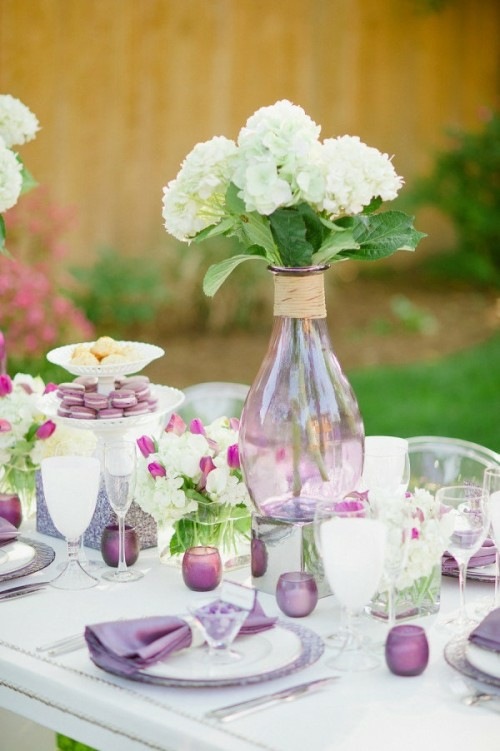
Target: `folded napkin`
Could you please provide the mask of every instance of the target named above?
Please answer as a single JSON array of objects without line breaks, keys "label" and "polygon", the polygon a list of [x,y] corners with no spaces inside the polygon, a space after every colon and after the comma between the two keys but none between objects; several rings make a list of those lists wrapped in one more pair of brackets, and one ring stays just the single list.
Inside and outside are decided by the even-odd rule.
[{"label": "folded napkin", "polygon": [[[92,661],[104,670],[130,675],[148,666],[165,659],[172,652],[191,646],[193,639],[193,633],[189,624],[190,618],[183,619],[179,616],[158,616],[125,621],[109,622],[87,626],[85,630],[85,637]],[[241,627],[239,634],[244,635],[254,634],[272,627],[278,619],[266,616],[259,603],[257,602]]]},{"label": "folded napkin", "polygon": [[[487,538],[480,549],[471,557],[468,564],[468,568],[488,565],[495,562],[496,552],[496,547],[494,543],[491,539]],[[447,552],[445,552],[442,558],[442,571],[445,573],[450,573],[458,570],[458,565],[453,557]]]},{"label": "folded napkin", "polygon": [[18,536],[19,532],[17,528],[7,520],[0,516],[0,544],[9,542],[13,540]]},{"label": "folded napkin", "polygon": [[500,652],[500,607],[489,613],[473,631],[469,635],[469,641],[479,647],[497,652]]}]

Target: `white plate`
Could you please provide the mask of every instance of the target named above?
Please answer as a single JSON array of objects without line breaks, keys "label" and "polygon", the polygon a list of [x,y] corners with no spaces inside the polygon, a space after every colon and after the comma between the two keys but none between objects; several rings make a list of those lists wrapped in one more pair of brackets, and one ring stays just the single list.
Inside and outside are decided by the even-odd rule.
[{"label": "white plate", "polygon": [[75,347],[80,346],[91,347],[94,342],[86,342],[67,345],[51,350],[46,356],[49,361],[63,368],[73,375],[83,375],[107,377],[118,375],[125,375],[138,372],[144,368],[151,362],[166,354],[162,348],[148,343],[124,341],[115,341],[116,346],[132,346],[137,354],[136,359],[124,362],[102,365],[80,365],[73,363],[71,358]]},{"label": "white plate", "polygon": [[187,649],[169,657],[165,662],[159,663],[141,671],[141,673],[169,680],[207,681],[212,680],[245,679],[258,673],[262,675],[286,666],[298,658],[302,651],[302,641],[296,633],[277,626],[259,634],[239,637],[232,647],[242,655],[241,659],[226,665],[215,666],[206,659],[206,647]]},{"label": "white plate", "polygon": [[31,546],[19,541],[15,541],[7,545],[2,546],[2,552],[7,553],[7,559],[0,564],[0,576],[2,575],[11,573],[25,567],[35,558],[36,550]]},{"label": "white plate", "polygon": [[78,419],[59,416],[57,412],[60,402],[55,392],[51,392],[42,397],[43,410],[47,416],[55,418],[63,424],[80,429],[94,430],[95,432],[104,433],[129,426],[134,427],[146,424],[152,419],[161,417],[179,407],[185,399],[183,392],[172,387],[150,384],[152,396],[159,398],[157,408],[152,412],[132,416],[113,419]]},{"label": "white plate", "polygon": [[500,653],[487,649],[482,648],[472,643],[468,643],[465,649],[465,656],[472,666],[484,673],[495,678],[500,679]]}]

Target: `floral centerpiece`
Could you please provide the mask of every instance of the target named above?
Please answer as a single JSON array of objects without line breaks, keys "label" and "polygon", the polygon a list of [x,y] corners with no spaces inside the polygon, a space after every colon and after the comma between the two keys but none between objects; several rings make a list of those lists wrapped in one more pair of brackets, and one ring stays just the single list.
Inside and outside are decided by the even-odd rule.
[{"label": "floral centerpiece", "polygon": [[[411,535],[408,545],[405,562],[394,584],[395,593],[394,608],[396,619],[415,617],[435,613],[439,609],[441,584],[441,558],[447,547],[453,528],[453,515],[444,513],[442,508],[437,504],[433,495],[425,489],[416,489],[411,493],[406,493],[405,498],[386,499],[378,507],[390,528],[392,524],[397,536],[400,537],[401,523],[401,514],[409,514],[411,521]],[[371,611],[374,615],[387,617],[389,580],[385,574],[381,582],[379,592],[372,602]],[[400,544],[400,540],[393,535],[388,534],[388,545]],[[389,551],[388,556],[396,560],[397,556]]]},{"label": "floral centerpiece", "polygon": [[5,253],[5,224],[2,215],[16,204],[21,194],[34,187],[35,183],[32,177],[26,169],[17,153],[11,147],[23,144],[33,139],[39,129],[39,124],[35,115],[19,100],[8,94],[0,95],[0,252]]},{"label": "floral centerpiece", "polygon": [[238,447],[238,419],[222,417],[205,426],[199,419],[193,419],[188,427],[179,415],[173,414],[159,439],[143,435],[137,442],[144,461],[139,464],[137,475],[136,502],[154,518],[158,526],[160,557],[177,556],[193,545],[212,545],[219,548],[223,559],[237,554],[240,542],[250,540],[250,499],[241,475]]},{"label": "floral centerpiece", "polygon": [[42,395],[57,387],[52,384],[45,385],[41,378],[19,373],[12,378],[6,374],[0,375],[0,491],[18,494],[21,500],[24,517],[28,517],[33,512],[36,493],[36,471],[39,466],[43,451],[41,443],[52,436],[57,427],[52,420],[47,420],[43,412],[41,401]]}]

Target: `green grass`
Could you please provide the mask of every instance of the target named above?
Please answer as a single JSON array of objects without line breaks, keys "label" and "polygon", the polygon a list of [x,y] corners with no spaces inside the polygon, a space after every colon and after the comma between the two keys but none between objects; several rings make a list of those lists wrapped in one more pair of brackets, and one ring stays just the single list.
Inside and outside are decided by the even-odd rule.
[{"label": "green grass", "polygon": [[500,335],[496,335],[482,345],[456,353],[439,361],[396,367],[386,367],[360,370],[349,374],[349,379],[357,397],[365,425],[366,434],[398,435],[405,437],[421,435],[444,436],[472,441],[500,452]]}]

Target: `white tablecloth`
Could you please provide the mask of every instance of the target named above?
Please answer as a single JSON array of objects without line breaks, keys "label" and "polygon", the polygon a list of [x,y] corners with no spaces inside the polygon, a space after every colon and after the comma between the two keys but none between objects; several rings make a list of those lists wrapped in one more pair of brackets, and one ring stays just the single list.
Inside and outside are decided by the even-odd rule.
[{"label": "white tablecloth", "polygon": [[[169,688],[144,685],[111,676],[93,665],[85,649],[52,659],[36,652],[36,646],[83,630],[84,624],[119,618],[183,612],[190,595],[178,570],[158,563],[155,550],[142,551],[138,564],[146,576],[138,582],[118,585],[102,582],[98,587],[80,592],[63,592],[50,587],[37,595],[0,603],[0,706],[66,734],[103,751],[151,749],[158,751],[305,751],[357,751],[374,747],[388,751],[438,749],[497,751],[500,747],[500,717],[493,710],[480,707],[467,708],[458,696],[466,691],[463,677],[444,662],[443,649],[449,637],[437,624],[443,613],[457,608],[457,579],[443,579],[441,615],[420,621],[426,628],[431,645],[428,669],[420,677],[404,678],[393,676],[383,663],[373,671],[343,676],[324,690],[294,702],[281,704],[225,725],[204,718],[207,710],[330,674],[325,662],[331,652],[327,649],[320,661],[293,675],[252,686],[221,688]],[[299,623],[323,636],[331,632],[338,620],[338,609],[333,597],[322,598],[314,612]],[[30,581],[53,577],[65,551],[63,543],[27,530],[27,534],[53,546],[58,554],[52,566],[30,577]],[[491,596],[492,584],[469,582],[469,600]],[[258,595],[266,613],[281,615],[272,595]],[[372,621],[367,627],[382,638],[385,627]],[[249,578],[248,571],[240,570],[231,576],[243,581]],[[94,550],[88,556],[99,556]]]}]

